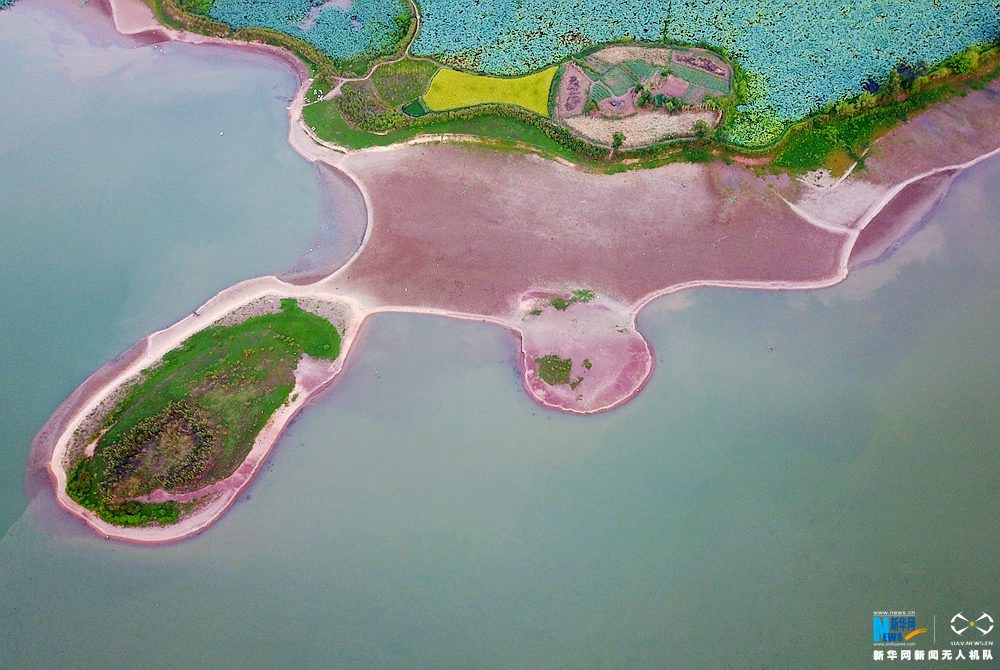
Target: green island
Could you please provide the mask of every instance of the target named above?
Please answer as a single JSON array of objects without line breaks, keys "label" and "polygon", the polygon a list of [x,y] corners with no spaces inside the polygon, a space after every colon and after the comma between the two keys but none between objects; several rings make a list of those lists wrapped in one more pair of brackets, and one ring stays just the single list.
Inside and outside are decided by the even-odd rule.
[{"label": "green island", "polygon": [[89,457],[81,443],[72,455],[66,491],[75,502],[97,513],[102,520],[121,526],[137,526],[154,522],[164,524],[176,522],[181,514],[198,504],[197,500],[185,502],[151,502],[138,500],[160,488],[172,493],[195,491],[231,475],[247,457],[258,434],[278,408],[288,401],[295,385],[295,369],[304,354],[317,359],[334,359],[340,354],[340,335],[329,321],[302,309],[294,299],[283,299],[279,312],[255,316],[233,325],[212,326],[194,334],[128,387],[87,440],[93,451]]}]

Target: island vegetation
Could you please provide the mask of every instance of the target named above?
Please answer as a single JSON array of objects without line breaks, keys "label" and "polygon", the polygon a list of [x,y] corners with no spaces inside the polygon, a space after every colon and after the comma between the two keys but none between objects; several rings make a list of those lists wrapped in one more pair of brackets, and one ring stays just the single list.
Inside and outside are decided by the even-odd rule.
[{"label": "island vegetation", "polygon": [[302,309],[294,299],[284,299],[279,312],[250,317],[238,324],[211,326],[191,336],[133,383],[101,420],[94,433],[79,441],[68,472],[67,493],[75,502],[96,512],[104,521],[121,526],[174,523],[185,508],[175,501],[149,502],[143,498],[159,489],[169,492],[194,492],[233,473],[246,458],[256,437],[277,409],[288,401],[296,382],[294,372],[303,355],[319,359],[335,359],[340,353],[340,336],[328,320]]},{"label": "island vegetation", "polygon": [[551,385],[569,384],[571,381],[570,377],[572,369],[572,360],[568,358],[561,358],[557,355],[553,354],[549,354],[535,359],[538,375],[542,380]]},{"label": "island vegetation", "polygon": [[585,303],[593,301],[596,297],[595,293],[588,289],[577,289],[570,292],[570,297],[558,296],[551,298],[551,305],[556,309],[560,311],[564,311],[570,306],[575,303]]}]

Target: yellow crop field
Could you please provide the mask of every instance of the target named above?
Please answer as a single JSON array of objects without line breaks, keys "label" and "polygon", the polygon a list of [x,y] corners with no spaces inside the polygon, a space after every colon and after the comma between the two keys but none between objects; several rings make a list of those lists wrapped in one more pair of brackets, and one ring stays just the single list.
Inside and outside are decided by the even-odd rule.
[{"label": "yellow crop field", "polygon": [[558,68],[554,66],[524,77],[508,78],[483,76],[442,68],[435,74],[424,97],[427,107],[435,112],[487,103],[504,103],[517,105],[544,116],[548,116],[548,100],[553,78]]}]

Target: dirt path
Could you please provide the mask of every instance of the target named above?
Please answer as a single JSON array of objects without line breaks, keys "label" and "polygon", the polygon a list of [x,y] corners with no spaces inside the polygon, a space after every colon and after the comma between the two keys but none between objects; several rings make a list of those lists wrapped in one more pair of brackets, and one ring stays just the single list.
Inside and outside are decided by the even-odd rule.
[{"label": "dirt path", "polygon": [[[330,91],[320,99],[327,100],[339,95],[343,84],[350,82],[365,81],[372,77],[377,69],[383,66],[400,62],[410,56],[410,50],[419,33],[422,20],[418,6],[414,0],[406,0],[410,6],[416,20],[416,24],[413,32],[400,55],[388,60],[379,61],[373,64],[367,73],[360,77],[340,77]],[[412,57],[416,60],[423,60],[429,62],[437,62],[432,59],[420,57]]]}]

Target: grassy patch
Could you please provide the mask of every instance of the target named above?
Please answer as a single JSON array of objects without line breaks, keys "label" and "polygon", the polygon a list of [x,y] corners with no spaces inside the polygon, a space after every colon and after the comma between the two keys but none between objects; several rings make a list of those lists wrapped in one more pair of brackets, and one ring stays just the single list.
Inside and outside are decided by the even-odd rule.
[{"label": "grassy patch", "polygon": [[825,166],[830,167],[831,157],[843,152],[855,160],[861,160],[860,155],[875,138],[899,124],[906,121],[909,115],[918,113],[948,93],[946,87],[914,94],[902,100],[876,104],[872,108],[844,116],[833,114],[819,116],[801,129],[791,134],[774,161],[775,166],[796,170],[809,170]]},{"label": "grassy patch", "polygon": [[554,385],[571,384],[572,359],[563,359],[554,354],[550,354],[542,357],[535,358],[534,361],[537,366],[537,374],[542,380],[550,385]]},{"label": "grassy patch", "polygon": [[696,84],[715,92],[726,94],[730,93],[730,87],[727,81],[699,69],[678,63],[670,63],[670,69],[678,76],[693,84]]},{"label": "grassy patch", "polygon": [[213,5],[213,0],[177,0],[178,7],[183,11],[198,15],[207,16]]},{"label": "grassy patch", "polygon": [[477,75],[446,68],[440,69],[433,77],[424,99],[429,109],[436,111],[441,111],[490,103],[496,103],[516,105],[543,116],[547,116],[549,93],[558,66],[553,66],[539,72],[522,77],[505,78]]},{"label": "grassy patch", "polygon": [[372,76],[372,80],[375,88],[384,101],[390,105],[398,107],[415,100],[424,94],[431,79],[439,66],[431,62],[406,58],[398,62],[383,65],[376,69]]},{"label": "grassy patch", "polygon": [[143,379],[129,389],[101,424],[105,432],[98,439],[92,458],[82,457],[70,471],[66,490],[75,501],[95,511],[108,522],[126,526],[152,522],[169,523],[177,518],[178,508],[171,503],[152,505],[130,500],[162,487],[169,490],[193,490],[229,475],[242,463],[261,429],[274,412],[287,400],[294,386],[294,370],[303,353],[316,358],[334,359],[339,355],[340,335],[326,319],[302,310],[295,300],[285,299],[278,313],[254,317],[236,325],[213,327],[200,331],[166,354],[160,364],[144,372]]},{"label": "grassy patch", "polygon": [[789,140],[781,154],[776,157],[774,164],[778,166],[801,170],[823,165],[830,154],[838,145],[836,134],[828,129],[811,129],[807,131],[799,133]]},{"label": "grassy patch", "polygon": [[322,99],[332,89],[332,85],[324,79],[321,78],[314,80],[305,94],[305,103],[308,104],[315,102]]},{"label": "grassy patch", "polygon": [[[319,137],[350,149],[356,149],[374,146],[386,146],[407,140],[422,134],[451,134],[475,136],[496,144],[497,148],[508,148],[522,144],[535,147],[547,154],[578,161],[579,157],[570,149],[550,137],[542,130],[518,119],[497,114],[485,114],[467,118],[451,119],[438,119],[432,116],[421,118],[419,122],[378,135],[359,130],[350,124],[341,113],[336,100],[327,100],[303,107],[303,118]],[[407,114],[411,109],[407,105]]]},{"label": "grassy patch", "polygon": [[556,309],[562,311],[566,310],[571,305],[580,302],[589,302],[595,299],[595,295],[592,291],[585,289],[578,289],[571,292],[571,297],[567,299],[560,296],[555,297],[550,300],[550,304]]},{"label": "grassy patch", "polygon": [[622,96],[638,83],[637,79],[631,70],[624,65],[618,65],[613,67],[603,74],[600,80],[611,92],[614,96]]},{"label": "grassy patch", "polygon": [[346,82],[341,88],[341,96],[337,102],[344,118],[356,128],[373,133],[384,133],[406,124],[407,118],[398,110],[388,105],[377,93],[371,80]]}]

